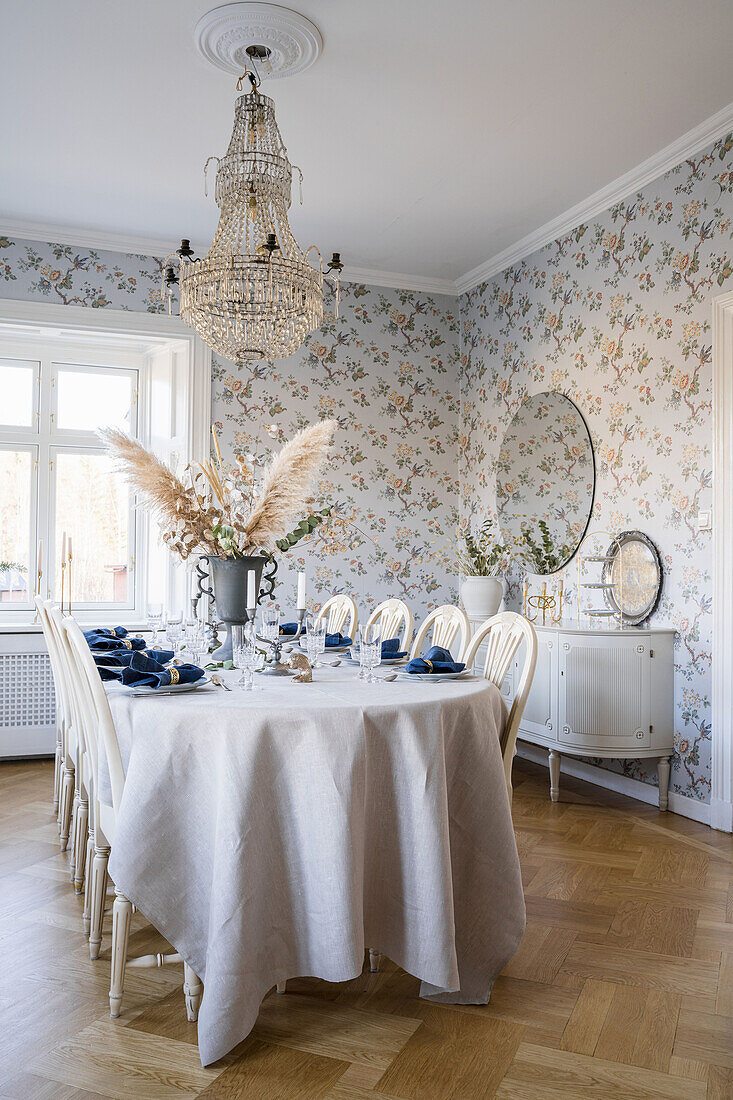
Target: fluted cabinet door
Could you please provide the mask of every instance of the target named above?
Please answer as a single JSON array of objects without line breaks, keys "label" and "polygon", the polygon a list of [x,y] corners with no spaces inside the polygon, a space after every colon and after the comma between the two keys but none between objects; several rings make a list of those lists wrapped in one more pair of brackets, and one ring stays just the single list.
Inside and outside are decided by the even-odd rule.
[{"label": "fluted cabinet door", "polygon": [[651,743],[650,712],[650,644],[637,636],[620,632],[614,636],[559,634],[559,745],[584,746],[592,756],[594,747],[604,750],[618,750],[618,755],[623,756],[623,749],[643,749]]}]

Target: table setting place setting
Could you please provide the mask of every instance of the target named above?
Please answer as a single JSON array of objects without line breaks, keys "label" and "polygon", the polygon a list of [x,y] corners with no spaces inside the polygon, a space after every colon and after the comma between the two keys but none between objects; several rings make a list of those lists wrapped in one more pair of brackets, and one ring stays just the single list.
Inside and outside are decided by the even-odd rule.
[{"label": "table setting place setting", "polygon": [[[210,655],[209,626],[204,621],[171,612],[166,615],[160,605],[153,605],[147,617],[152,640],[130,634],[125,627],[98,627],[84,632],[102,680],[129,695],[178,695],[203,688],[252,692],[260,689],[265,677],[280,676],[293,683],[312,683],[314,670],[323,673],[341,666],[356,671],[355,679],[366,684],[406,681],[435,683],[473,678],[462,662],[455,661],[448,649],[435,645],[411,659],[398,638],[380,638],[378,627],[353,631],[354,637],[340,631],[328,632],[326,619],[298,611],[298,621],[281,621],[281,611],[273,605],[261,609],[259,629],[253,612],[250,622],[231,625],[232,659],[217,662],[217,651]],[[225,674],[239,670],[238,680]]]}]

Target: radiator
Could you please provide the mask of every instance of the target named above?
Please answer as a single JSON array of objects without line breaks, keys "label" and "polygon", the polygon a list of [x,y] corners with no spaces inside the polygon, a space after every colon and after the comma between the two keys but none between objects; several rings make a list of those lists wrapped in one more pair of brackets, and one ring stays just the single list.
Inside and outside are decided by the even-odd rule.
[{"label": "radiator", "polygon": [[0,634],[0,757],[54,754],[56,741],[56,704],[51,667],[42,634]]}]

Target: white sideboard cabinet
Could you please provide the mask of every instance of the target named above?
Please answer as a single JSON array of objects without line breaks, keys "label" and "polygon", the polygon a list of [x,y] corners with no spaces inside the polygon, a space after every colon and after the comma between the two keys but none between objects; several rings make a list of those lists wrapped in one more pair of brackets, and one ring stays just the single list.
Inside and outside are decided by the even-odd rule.
[{"label": "white sideboard cabinet", "polygon": [[[673,712],[674,632],[673,628],[587,627],[569,621],[555,626],[535,626],[539,643],[535,675],[519,728],[518,738],[549,749],[550,794],[553,801],[558,801],[561,757],[565,755],[602,758],[657,758],[660,809],[667,810],[670,758],[673,748]],[[520,648],[501,689],[507,704],[511,702],[525,654]],[[476,666],[480,666],[485,655],[479,650]],[[473,631],[480,625],[480,620],[470,620]]]}]

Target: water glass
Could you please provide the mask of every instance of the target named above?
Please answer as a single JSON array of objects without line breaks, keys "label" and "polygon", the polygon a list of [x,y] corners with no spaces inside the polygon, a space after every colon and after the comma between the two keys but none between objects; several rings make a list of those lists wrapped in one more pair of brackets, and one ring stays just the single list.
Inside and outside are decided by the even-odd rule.
[{"label": "water glass", "polygon": [[186,652],[190,655],[194,664],[199,664],[206,647],[205,624],[200,620],[196,618],[191,618],[186,620],[184,627],[185,647]]},{"label": "water glass", "polygon": [[366,672],[365,682],[372,684],[378,682],[378,678],[374,674],[374,669],[380,665],[381,661],[381,638],[372,639],[368,641],[362,638],[360,650],[360,665]]},{"label": "water glass", "polygon": [[262,627],[261,632],[263,637],[272,642],[277,641],[279,636],[280,620],[281,614],[279,609],[273,606],[270,606],[263,609],[262,616]]},{"label": "water glass", "polygon": [[353,660],[359,662],[360,667],[359,668],[358,679],[363,679],[364,675],[364,670],[361,664],[361,656],[362,634],[361,630],[357,629],[354,633],[352,644],[350,650],[350,655]]},{"label": "water glass", "polygon": [[326,623],[325,619],[317,619],[310,616],[306,623],[306,644],[309,660],[313,668],[322,667],[319,658],[325,651],[326,635]]},{"label": "water glass", "polygon": [[252,624],[232,625],[232,632],[233,663],[242,673],[237,685],[245,691],[254,691],[254,672],[262,667],[263,656],[256,646],[255,632]]},{"label": "water glass", "polygon": [[148,628],[152,635],[152,645],[158,644],[158,636],[161,630],[165,630],[165,626],[164,607],[162,603],[152,603],[147,606],[146,620]]},{"label": "water glass", "polygon": [[181,612],[170,611],[167,616],[166,638],[171,648],[177,653],[183,638],[183,616]]}]

